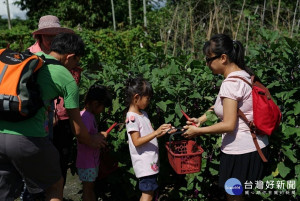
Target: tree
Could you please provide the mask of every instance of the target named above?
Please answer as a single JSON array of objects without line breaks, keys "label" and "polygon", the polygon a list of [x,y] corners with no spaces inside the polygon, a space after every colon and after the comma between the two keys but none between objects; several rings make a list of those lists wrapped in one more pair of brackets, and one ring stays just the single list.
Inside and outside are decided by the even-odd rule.
[{"label": "tree", "polygon": [[6,0],[7,11],[8,19],[8,29],[11,29],[11,22],[10,15],[9,2],[10,1]]},{"label": "tree", "polygon": [[147,18],[146,14],[147,16],[146,7],[146,0],[143,0],[143,8],[144,22],[144,26],[146,29],[147,25]]},{"label": "tree", "polygon": [[[22,10],[28,10],[27,15],[32,22],[32,29],[37,28],[38,21],[41,16],[50,14],[55,15],[58,17],[63,25],[71,27],[76,27],[79,23],[81,27],[92,29],[97,29],[102,28],[113,27],[112,14],[111,0],[76,0],[78,1],[68,0],[61,1],[57,0],[17,0],[16,4],[20,6]],[[119,23],[119,24],[130,25],[129,12],[125,9],[128,5],[128,2],[123,0],[114,0],[113,3],[114,3],[115,21]],[[143,21],[143,0],[130,0],[131,10],[131,19],[135,19],[130,22],[134,25],[142,25]],[[152,4],[147,4],[146,10],[150,12],[152,8]]]},{"label": "tree", "polygon": [[114,5],[114,1],[112,0],[111,1],[112,14],[113,22],[113,27],[116,32],[116,25],[115,14]]},{"label": "tree", "polygon": [[132,11],[131,6],[131,0],[128,0],[128,4],[129,18],[129,22],[131,26],[132,24],[132,13],[131,9]]}]

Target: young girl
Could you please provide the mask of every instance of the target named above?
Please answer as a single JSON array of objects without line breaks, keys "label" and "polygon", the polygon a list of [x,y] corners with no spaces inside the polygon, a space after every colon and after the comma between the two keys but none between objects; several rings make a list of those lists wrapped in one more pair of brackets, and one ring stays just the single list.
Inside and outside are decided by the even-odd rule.
[{"label": "young girl", "polygon": [[[214,107],[210,107],[222,121],[213,125],[205,127],[185,126],[188,130],[182,135],[189,138],[206,134],[222,134],[222,140],[219,177],[219,186],[224,189],[224,185],[229,178],[237,178],[243,186],[245,182],[254,182],[263,178],[263,170],[266,165],[261,159],[253,142],[249,127],[238,115],[237,111],[238,107],[246,116],[249,120],[253,121],[252,90],[244,81],[230,76],[239,76],[251,83],[250,76],[254,74],[250,69],[245,66],[244,57],[244,49],[242,45],[239,41],[234,41],[228,35],[220,34],[214,36],[204,44],[203,51],[206,56],[206,63],[214,74],[220,74],[224,76]],[[257,134],[257,141],[265,156],[268,157],[268,139],[267,135],[261,136]],[[188,124],[194,122],[199,125],[208,119],[205,114],[199,118],[191,118]],[[227,194],[227,200],[243,200],[242,195],[231,195]]]},{"label": "young girl", "polygon": [[163,124],[156,130],[153,129],[150,121],[147,114],[144,110],[148,105],[153,92],[152,88],[149,82],[140,77],[128,80],[126,89],[127,97],[126,101],[129,106],[129,109],[126,118],[126,127],[128,136],[129,146],[130,153],[134,171],[136,176],[139,180],[139,188],[142,192],[142,197],[141,195],[140,201],[151,201],[153,198],[154,192],[158,187],[157,180],[157,176],[159,171],[158,150],[158,145],[157,138],[163,136],[167,130],[171,128],[171,124]]},{"label": "young girl", "polygon": [[[77,147],[77,158],[76,165],[78,172],[79,177],[83,184],[83,201],[96,201],[96,198],[94,190],[94,183],[98,175],[99,165],[99,160],[100,150],[92,148],[78,142]],[[99,85],[92,85],[88,91],[85,98],[85,108],[81,112],[81,116],[84,123],[88,130],[91,135],[98,135],[97,125],[95,119],[94,115],[102,113],[104,109],[112,104],[111,96],[106,87]],[[105,137],[108,135],[105,131],[100,133]]]}]

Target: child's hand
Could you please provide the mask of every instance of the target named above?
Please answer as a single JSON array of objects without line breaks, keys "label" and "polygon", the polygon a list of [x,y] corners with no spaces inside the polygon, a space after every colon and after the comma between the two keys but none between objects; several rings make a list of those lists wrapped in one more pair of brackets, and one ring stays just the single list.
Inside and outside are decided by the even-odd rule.
[{"label": "child's hand", "polygon": [[97,135],[91,135],[92,141],[91,147],[94,148],[103,148],[107,146],[107,143],[104,136],[100,134],[95,134]]},{"label": "child's hand", "polygon": [[108,135],[108,133],[107,132],[101,131],[100,134],[104,136],[106,139]]},{"label": "child's hand", "polygon": [[161,125],[155,132],[156,132],[156,137],[160,137],[166,134],[167,131],[172,128],[171,124],[165,124]]},{"label": "child's hand", "polygon": [[176,132],[178,130],[174,127],[170,127],[172,128],[168,130],[168,134],[171,134]]}]

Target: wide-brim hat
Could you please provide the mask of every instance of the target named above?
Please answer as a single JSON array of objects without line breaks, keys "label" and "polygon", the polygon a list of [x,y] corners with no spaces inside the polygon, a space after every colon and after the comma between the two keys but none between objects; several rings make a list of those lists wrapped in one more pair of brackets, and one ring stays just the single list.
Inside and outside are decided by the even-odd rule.
[{"label": "wide-brim hat", "polygon": [[38,28],[38,30],[37,30],[32,33],[34,35],[41,34],[56,35],[60,33],[74,33],[74,31],[68,28],[62,27],[61,26],[59,20],[56,16],[50,15],[45,15],[47,16],[42,16],[39,21]]}]

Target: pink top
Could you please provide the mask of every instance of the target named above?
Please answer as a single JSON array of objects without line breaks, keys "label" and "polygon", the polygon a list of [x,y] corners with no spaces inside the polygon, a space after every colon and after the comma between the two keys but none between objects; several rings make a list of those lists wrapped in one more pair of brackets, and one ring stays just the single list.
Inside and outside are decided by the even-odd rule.
[{"label": "pink top", "polygon": [[[238,106],[245,115],[250,121],[253,120],[253,115],[252,98],[251,87],[243,81],[239,79],[235,78],[227,78],[233,76],[238,76],[242,77],[251,82],[250,75],[246,71],[242,70],[243,71],[237,71],[230,73],[224,81],[223,81],[218,95],[214,106],[214,110],[217,116],[221,119],[223,119],[223,107],[222,98],[229,98],[238,101]],[[227,154],[243,154],[251,152],[256,151],[256,148],[252,139],[251,133],[249,128],[245,122],[239,117],[237,120],[236,127],[233,132],[227,133],[222,134],[222,142],[221,151]],[[268,137],[258,135],[257,138],[260,148],[263,148],[268,145]]]},{"label": "pink top", "polygon": [[59,120],[64,120],[69,119],[66,109],[64,107],[64,99],[62,97],[58,97],[60,98],[54,100],[55,112],[55,117]]},{"label": "pink top", "polygon": [[[76,167],[79,168],[95,168],[99,166],[100,162],[99,158],[100,156],[100,151],[101,150],[92,148],[84,144],[77,142],[77,154]],[[88,130],[89,134],[94,135],[98,133],[97,125],[93,114],[85,110],[84,110],[80,112],[83,122]]]},{"label": "pink top", "polygon": [[[64,101],[62,97],[59,97],[59,101],[57,101],[57,99],[54,101],[56,117],[59,119],[57,120],[64,120],[69,119],[66,109],[64,107]],[[70,71],[77,84],[79,84],[81,77],[81,73],[82,69],[80,67],[76,67],[70,70]]]},{"label": "pink top", "polygon": [[142,115],[132,112],[128,112],[126,119],[126,126],[128,137],[129,146],[130,154],[134,171],[137,178],[156,174],[159,172],[158,151],[158,143],[156,137],[149,142],[142,145],[138,147],[135,147],[132,141],[130,132],[134,131],[138,131],[141,137],[148,135],[154,131],[152,127],[151,123],[146,112],[142,111]]},{"label": "pink top", "polygon": [[38,41],[36,41],[33,45],[28,48],[30,52],[34,53],[41,52],[42,51]]}]

